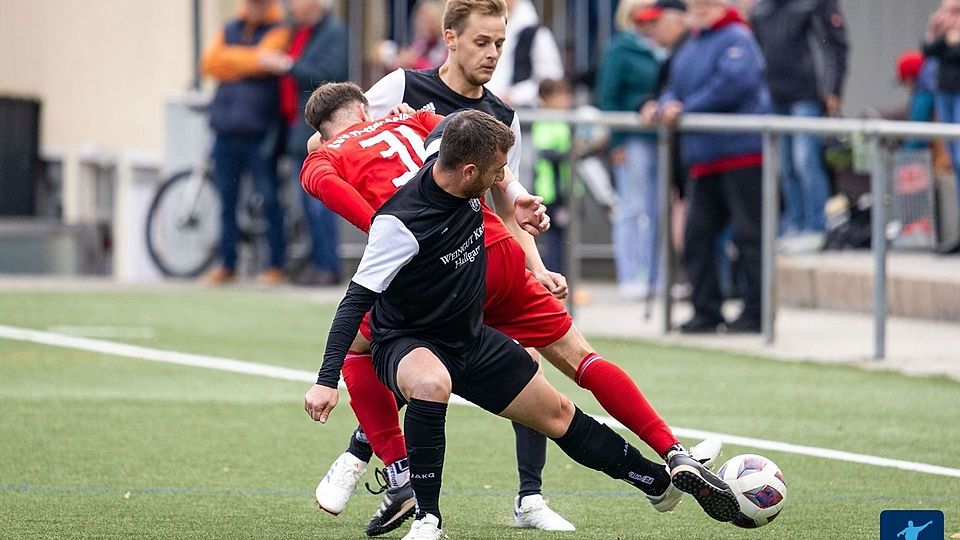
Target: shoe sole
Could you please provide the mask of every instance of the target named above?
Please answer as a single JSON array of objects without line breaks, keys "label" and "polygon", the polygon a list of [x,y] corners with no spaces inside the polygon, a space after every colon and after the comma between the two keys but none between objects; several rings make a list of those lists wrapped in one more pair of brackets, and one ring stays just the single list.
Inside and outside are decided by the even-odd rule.
[{"label": "shoe sole", "polygon": [[366,535],[372,537],[382,535],[392,531],[398,528],[408,519],[414,515],[416,502],[415,498],[411,498],[401,505],[401,510],[392,520],[372,529],[367,528]]},{"label": "shoe sole", "polygon": [[698,470],[692,466],[682,465],[675,468],[671,483],[680,490],[693,496],[710,518],[723,522],[731,522],[739,512],[739,504],[734,494],[716,487],[703,478]]},{"label": "shoe sole", "polygon": [[315,503],[318,508],[319,509],[328,513],[334,516],[338,516],[340,512],[340,511],[336,512],[329,509],[323,506],[319,501],[315,499]]}]

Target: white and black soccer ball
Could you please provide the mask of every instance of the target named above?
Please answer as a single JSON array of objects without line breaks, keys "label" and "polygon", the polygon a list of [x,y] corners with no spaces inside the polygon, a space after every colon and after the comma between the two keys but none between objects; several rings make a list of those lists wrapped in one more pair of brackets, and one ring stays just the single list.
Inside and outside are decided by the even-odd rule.
[{"label": "white and black soccer ball", "polygon": [[767,524],[775,519],[781,511],[787,496],[787,490],[782,471],[774,462],[763,456],[752,454],[743,454],[731,458],[719,469],[718,476],[728,483],[736,495],[740,508],[740,512],[733,522],[737,526],[745,528],[756,528]]}]

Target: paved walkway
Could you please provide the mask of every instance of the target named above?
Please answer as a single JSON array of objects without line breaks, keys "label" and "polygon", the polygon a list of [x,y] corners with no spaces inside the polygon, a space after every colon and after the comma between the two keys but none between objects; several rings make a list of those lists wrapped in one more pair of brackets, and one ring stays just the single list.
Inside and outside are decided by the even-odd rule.
[{"label": "paved walkway", "polygon": [[[734,351],[787,360],[805,359],[818,361],[851,363],[869,369],[888,369],[910,374],[940,374],[960,381],[960,323],[943,323],[914,319],[892,318],[888,321],[887,358],[881,361],[873,361],[873,324],[871,315],[787,308],[778,311],[775,342],[770,346],[763,345],[762,337],[751,335],[682,336],[676,333],[661,336],[659,312],[655,305],[648,320],[644,319],[644,304],[622,300],[611,283],[585,283],[581,289],[589,299],[575,308],[576,323],[586,335],[600,337],[639,338],[661,343]],[[63,278],[0,276],[0,291],[97,291],[198,290],[203,287],[195,283],[171,282],[141,285],[123,284],[100,278]],[[311,289],[288,286],[268,289],[251,284],[232,286],[240,289],[285,294],[324,303],[336,303],[341,299],[344,288]],[[674,310],[675,324],[690,316],[690,306],[680,303]]]}]

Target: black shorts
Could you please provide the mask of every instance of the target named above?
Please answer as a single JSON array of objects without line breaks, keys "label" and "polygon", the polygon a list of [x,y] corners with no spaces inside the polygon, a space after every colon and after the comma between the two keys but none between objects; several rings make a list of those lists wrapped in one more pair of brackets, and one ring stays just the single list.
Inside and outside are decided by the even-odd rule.
[{"label": "black shorts", "polygon": [[422,347],[434,353],[445,366],[451,377],[454,393],[488,411],[498,415],[512,402],[533,378],[539,367],[522,346],[502,333],[492,328],[484,326],[478,343],[469,349],[475,352],[466,355],[454,352],[441,343],[417,336],[402,336],[382,341],[374,339],[372,346],[374,365],[379,379],[398,396],[402,397],[397,384],[396,376],[400,360],[413,350]]}]

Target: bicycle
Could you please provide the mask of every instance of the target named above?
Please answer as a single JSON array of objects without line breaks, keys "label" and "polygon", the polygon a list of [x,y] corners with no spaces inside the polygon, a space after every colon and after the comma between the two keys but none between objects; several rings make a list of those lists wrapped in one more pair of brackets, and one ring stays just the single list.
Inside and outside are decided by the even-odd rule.
[{"label": "bicycle", "polygon": [[[212,173],[212,164],[207,151],[201,162],[188,169],[176,172],[163,181],[150,204],[145,229],[147,250],[152,260],[164,276],[176,278],[193,278],[205,273],[217,261],[220,238],[220,198]],[[238,267],[242,274],[255,273],[264,266],[267,250],[264,234],[267,227],[262,210],[262,198],[253,186],[252,180],[245,175],[241,182],[237,208],[238,238]],[[291,187],[287,173],[281,177],[279,195],[284,212],[284,235],[286,242],[286,273],[296,276],[308,263],[311,246],[309,232],[300,202],[299,185]],[[196,112],[204,112],[205,105],[190,106]]]}]

